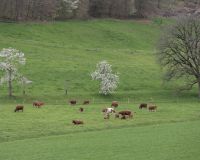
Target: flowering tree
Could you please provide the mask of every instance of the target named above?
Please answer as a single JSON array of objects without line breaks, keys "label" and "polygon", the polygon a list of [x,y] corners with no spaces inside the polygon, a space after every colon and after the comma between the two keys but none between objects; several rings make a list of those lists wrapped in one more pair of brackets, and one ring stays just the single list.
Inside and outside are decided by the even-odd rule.
[{"label": "flowering tree", "polygon": [[96,71],[94,71],[91,75],[92,79],[95,80],[99,80],[100,82],[100,89],[99,93],[106,95],[113,92],[116,89],[119,82],[119,76],[115,74],[112,73],[111,65],[106,61],[102,61],[97,64]]},{"label": "flowering tree", "polygon": [[21,80],[25,78],[26,77],[22,78],[23,76],[18,73],[18,69],[17,68],[21,65],[25,65],[26,58],[25,60],[24,55],[25,54],[15,49],[11,48],[6,48],[8,49],[2,49],[4,50],[0,51],[0,70],[4,71],[5,72],[4,76],[0,79],[0,84],[7,83],[8,83],[9,95],[11,98],[12,94],[12,84],[13,80],[17,80],[18,82],[25,83],[25,81],[23,80]]}]

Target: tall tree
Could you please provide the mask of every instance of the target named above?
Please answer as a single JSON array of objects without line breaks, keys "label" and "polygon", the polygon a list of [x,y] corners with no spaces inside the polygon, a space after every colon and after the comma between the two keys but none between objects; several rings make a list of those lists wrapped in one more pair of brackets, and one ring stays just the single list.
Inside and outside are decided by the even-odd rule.
[{"label": "tall tree", "polygon": [[170,80],[176,78],[186,78],[187,86],[188,89],[192,88],[193,85],[198,84],[199,92],[199,99],[200,97],[200,21],[199,17],[193,16],[188,16],[186,17],[179,17],[177,21],[174,25],[171,25],[162,36],[161,40],[159,42],[159,50],[157,55],[160,63],[163,68],[165,69],[166,73],[165,79]]}]

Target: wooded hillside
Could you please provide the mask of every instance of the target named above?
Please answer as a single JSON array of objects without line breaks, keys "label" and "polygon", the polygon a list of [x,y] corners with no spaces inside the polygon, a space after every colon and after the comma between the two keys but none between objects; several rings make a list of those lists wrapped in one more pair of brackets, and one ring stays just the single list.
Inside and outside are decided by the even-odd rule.
[{"label": "wooded hillside", "polygon": [[167,0],[169,1],[163,0],[1,0],[0,7],[0,20],[13,20],[17,21],[36,20],[60,20],[72,18],[83,18],[96,17],[100,18],[105,17],[121,18],[142,17],[146,17],[154,15],[167,16],[172,16],[183,12],[190,13],[196,12],[200,13],[198,8],[200,1],[198,0]]}]

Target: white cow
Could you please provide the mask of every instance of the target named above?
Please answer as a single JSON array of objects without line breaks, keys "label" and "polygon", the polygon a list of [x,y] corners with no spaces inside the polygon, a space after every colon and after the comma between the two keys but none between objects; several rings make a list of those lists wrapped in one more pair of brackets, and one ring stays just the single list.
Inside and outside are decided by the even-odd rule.
[{"label": "white cow", "polygon": [[114,108],[106,108],[105,114],[106,112],[106,114],[115,113],[115,112]]}]

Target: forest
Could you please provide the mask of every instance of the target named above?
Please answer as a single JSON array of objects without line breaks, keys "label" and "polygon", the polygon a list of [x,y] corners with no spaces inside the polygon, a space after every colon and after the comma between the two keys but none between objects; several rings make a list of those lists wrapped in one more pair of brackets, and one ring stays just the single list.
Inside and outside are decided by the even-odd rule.
[{"label": "forest", "polygon": [[167,0],[169,1],[161,0],[100,0],[1,0],[0,9],[0,20],[3,21],[49,21],[56,20],[77,19],[100,18],[118,18],[122,19],[133,18],[143,18],[155,16],[161,16],[170,17],[178,14],[185,13],[195,13],[199,14],[199,10],[200,0]]}]

